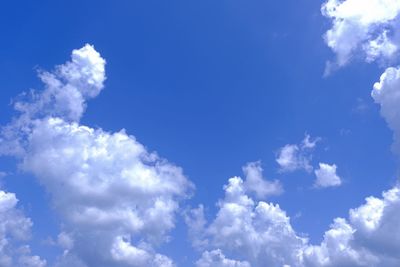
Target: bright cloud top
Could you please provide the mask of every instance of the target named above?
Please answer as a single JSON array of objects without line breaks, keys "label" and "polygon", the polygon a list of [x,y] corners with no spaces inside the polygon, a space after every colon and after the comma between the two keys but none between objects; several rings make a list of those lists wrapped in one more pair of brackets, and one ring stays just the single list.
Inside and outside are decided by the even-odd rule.
[{"label": "bright cloud top", "polygon": [[316,178],[314,185],[321,188],[328,187],[333,187],[340,186],[342,183],[341,178],[337,175],[336,170],[337,172],[337,167],[335,164],[331,165],[324,163],[319,163],[319,168],[314,171]]},{"label": "bright cloud top", "polygon": [[[328,30],[325,36],[325,40],[327,44],[335,53],[337,57],[336,65],[342,66],[348,63],[354,56],[358,57],[362,57],[369,62],[377,60],[391,62],[398,53],[400,36],[399,27],[400,2],[396,0],[327,0],[322,7],[322,14],[332,20],[332,28]],[[328,72],[330,66],[328,64]]]},{"label": "bright cloud top", "polygon": [[72,61],[58,67],[52,72],[43,72],[39,75],[45,85],[45,89],[38,92],[34,91],[22,97],[15,105],[20,114],[10,124],[3,128],[0,138],[0,153],[13,156],[19,160],[22,171],[34,174],[50,194],[53,204],[63,221],[63,231],[58,238],[65,252],[59,260],[59,266],[140,266],[169,267],[174,265],[171,259],[156,252],[155,247],[168,239],[168,232],[175,226],[175,214],[179,207],[179,201],[187,197],[193,186],[183,174],[181,169],[155,154],[149,152],[132,136],[126,134],[124,130],[116,133],[110,133],[78,124],[86,106],[86,100],[96,96],[103,89],[105,60],[89,45],[72,52]]}]

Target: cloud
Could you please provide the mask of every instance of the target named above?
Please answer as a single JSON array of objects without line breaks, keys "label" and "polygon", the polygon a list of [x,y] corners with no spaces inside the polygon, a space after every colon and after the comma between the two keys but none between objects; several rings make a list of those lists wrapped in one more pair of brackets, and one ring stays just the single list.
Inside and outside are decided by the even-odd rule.
[{"label": "cloud", "polygon": [[317,142],[321,139],[317,138],[316,137],[313,141],[310,136],[307,134],[303,140],[301,144],[288,144],[283,147],[279,149],[277,156],[276,161],[280,167],[280,172],[293,172],[299,170],[304,170],[308,172],[311,172],[313,168],[310,163],[312,158],[312,154],[311,153],[316,146]]},{"label": "cloud", "polygon": [[186,220],[190,229],[196,228],[196,237],[202,239],[200,243],[198,238],[194,245],[203,252],[196,266],[250,266],[254,267],[271,266],[316,267],[326,266],[333,267],[379,266],[394,267],[400,265],[400,237],[397,233],[397,229],[400,222],[400,189],[396,186],[383,194],[382,198],[368,197],[365,204],[349,211],[349,218],[336,218],[324,235],[323,241],[318,245],[310,244],[308,238],[303,234],[296,233],[291,224],[289,216],[276,204],[261,201],[257,202],[246,194],[243,181],[237,177],[229,178],[228,184],[224,187],[225,197],[218,202],[219,209],[214,219],[209,222],[205,220],[203,206],[192,211],[191,220]]},{"label": "cloud", "polygon": [[30,247],[25,244],[30,238],[30,232],[32,225],[32,221],[23,214],[17,207],[18,200],[15,194],[0,190],[0,266],[7,267],[17,266],[38,267],[42,267],[46,266],[46,261],[35,255],[31,255]]},{"label": "cloud", "polygon": [[375,102],[380,105],[380,112],[382,116],[386,121],[389,127],[393,131],[394,141],[393,148],[396,153],[400,153],[400,109],[399,105],[400,97],[400,69],[391,67],[386,69],[384,73],[380,76],[380,81],[374,84],[374,87],[371,94]]},{"label": "cloud", "polygon": [[324,37],[326,43],[336,55],[336,62],[327,65],[328,69],[325,71],[330,72],[329,68],[340,67],[345,65],[354,57],[363,57],[368,63],[377,60],[391,62],[398,55],[399,47],[398,42],[400,37],[399,26],[400,2],[396,0],[327,0],[322,6],[321,10],[323,15],[331,20],[332,24],[332,28],[327,31]]},{"label": "cloud", "polygon": [[196,262],[196,266],[199,267],[250,267],[251,265],[247,262],[237,261],[229,259],[228,259],[224,256],[220,250],[214,250],[210,252],[208,251],[207,251],[203,253],[201,259],[200,259]]},{"label": "cloud", "polygon": [[59,259],[58,266],[132,266],[169,267],[174,265],[171,259],[154,251],[159,245],[169,240],[169,232],[175,225],[175,215],[179,208],[179,203],[190,195],[193,185],[184,175],[181,169],[154,153],[150,152],[131,135],[122,130],[115,133],[111,133],[79,124],[79,120],[83,114],[87,100],[98,95],[103,88],[105,77],[105,61],[92,46],[88,45],[72,52],[72,60],[55,68],[54,72],[41,72],[40,76],[46,87],[41,91],[34,91],[16,100],[15,107],[19,113],[11,123],[3,127],[0,137],[0,153],[17,157],[21,170],[35,175],[51,196],[52,204],[62,220],[62,232],[59,237],[59,243],[65,252]]},{"label": "cloud", "polygon": [[251,162],[243,167],[243,171],[246,177],[244,186],[248,192],[254,192],[257,197],[261,199],[273,195],[278,195],[283,193],[283,188],[280,182],[276,180],[272,182],[264,179],[262,174],[263,170],[260,162]]},{"label": "cloud", "polygon": [[298,262],[298,258],[304,245],[306,244],[306,239],[296,235],[285,212],[276,204],[269,203],[262,201],[256,202],[246,194],[244,183],[239,177],[234,177],[229,179],[228,184],[224,186],[225,197],[218,202],[219,209],[214,220],[207,224],[203,220],[201,223],[203,230],[196,222],[196,218],[205,218],[201,215],[202,209],[196,209],[192,221],[188,221],[190,229],[194,224],[197,228],[198,236],[203,237],[203,242],[196,242],[202,244],[205,251],[214,251],[211,257],[210,252],[205,252],[199,262],[208,262],[203,266],[215,266],[209,262],[214,259],[215,265],[220,264],[221,260],[226,257],[221,254],[227,255],[232,261],[241,262],[253,267],[262,266],[282,266],[291,262]]},{"label": "cloud", "polygon": [[52,116],[53,117],[61,117],[67,121],[78,121],[84,113],[86,106],[86,100],[96,97],[104,87],[105,75],[105,61],[95,49],[91,45],[86,45],[78,50],[73,50],[70,61],[63,65],[56,66],[54,72],[40,71],[39,76],[45,86],[45,90],[39,92],[33,91],[22,94],[15,104],[15,109],[23,114],[20,116],[28,119],[34,119]]},{"label": "cloud", "polygon": [[316,179],[314,184],[315,186],[320,188],[331,187],[336,187],[341,185],[342,183],[341,178],[337,175],[336,170],[337,172],[337,167],[335,164],[331,165],[324,163],[319,163],[319,169],[314,170],[317,179]]}]

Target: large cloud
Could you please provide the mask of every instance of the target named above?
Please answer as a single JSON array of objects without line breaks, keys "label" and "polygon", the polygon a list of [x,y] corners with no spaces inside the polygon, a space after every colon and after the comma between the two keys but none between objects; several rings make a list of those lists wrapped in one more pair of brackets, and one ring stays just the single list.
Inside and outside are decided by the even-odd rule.
[{"label": "large cloud", "polygon": [[63,225],[59,240],[65,251],[58,264],[62,266],[138,266],[169,267],[174,265],[171,259],[156,252],[154,247],[168,240],[168,232],[175,226],[175,214],[179,207],[179,201],[187,197],[192,187],[180,168],[150,152],[132,136],[128,135],[124,130],[116,133],[109,133],[102,130],[80,125],[79,120],[85,109],[87,99],[94,97],[102,90],[105,77],[104,67],[105,62],[91,45],[87,45],[72,52],[72,61],[58,67],[52,72],[42,72],[40,76],[45,85],[45,90],[38,92],[33,92],[20,98],[15,105],[20,115],[2,130],[0,149],[1,153],[16,156],[20,161],[21,169],[35,175],[51,196],[54,207],[62,219]]},{"label": "large cloud", "polygon": [[[332,20],[332,27],[325,35],[325,40],[327,44],[335,53],[337,57],[335,64],[338,66],[342,66],[348,63],[352,57],[362,57],[368,62],[377,60],[391,62],[399,52],[399,26],[400,2],[397,0],[327,0],[322,7],[322,14]],[[327,70],[329,72],[329,64]]]},{"label": "large cloud", "polygon": [[400,224],[400,190],[397,186],[383,194],[382,198],[368,197],[364,205],[349,211],[349,219],[336,218],[332,224],[330,229],[325,233],[323,241],[318,245],[310,244],[306,236],[296,233],[290,223],[290,219],[287,215],[277,204],[269,203],[263,201],[257,202],[247,195],[243,181],[237,177],[229,179],[228,183],[224,188],[226,197],[218,202],[219,209],[215,218],[209,224],[205,219],[202,206],[192,211],[192,216],[186,220],[192,232],[192,237],[196,237],[194,244],[197,249],[204,251],[197,263],[198,266],[250,266],[254,267],[271,266],[293,266],[306,267],[329,266],[336,267],[377,266],[394,267],[400,265],[400,236],[397,230]]}]

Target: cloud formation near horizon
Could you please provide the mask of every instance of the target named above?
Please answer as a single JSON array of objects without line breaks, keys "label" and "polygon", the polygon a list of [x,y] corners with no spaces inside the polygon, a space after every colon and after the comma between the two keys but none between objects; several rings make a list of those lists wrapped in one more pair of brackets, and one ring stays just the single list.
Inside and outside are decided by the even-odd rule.
[{"label": "cloud formation near horizon", "polygon": [[39,75],[45,86],[44,90],[30,92],[20,97],[14,107],[19,113],[10,124],[3,127],[0,137],[0,154],[17,157],[22,171],[33,174],[49,193],[54,206],[63,223],[59,239],[64,252],[56,266],[127,266],[172,267],[175,263],[168,257],[156,252],[155,248],[168,240],[168,233],[175,225],[175,215],[179,207],[179,202],[188,196],[193,186],[183,173],[182,169],[161,158],[155,153],[150,152],[132,136],[123,131],[112,133],[78,124],[85,109],[87,100],[98,95],[104,87],[105,75],[105,61],[91,44],[72,52],[72,60],[55,68],[54,72],[43,72]]},{"label": "cloud formation near horizon", "polygon": [[290,222],[290,218],[278,204],[268,203],[264,201],[256,201],[247,194],[243,181],[238,177],[229,178],[228,184],[224,186],[225,197],[218,201],[218,210],[214,219],[209,222],[206,221],[203,206],[193,209],[186,221],[190,229],[194,247],[203,253],[197,263],[197,267],[230,266],[253,267],[274,266],[311,267],[329,266],[333,267],[354,266],[379,266],[394,267],[400,265],[400,236],[393,235],[400,224],[399,210],[400,206],[400,190],[397,186],[384,193],[382,198],[368,197],[366,203],[355,209],[350,209],[348,218],[336,218],[324,235],[323,241],[318,245],[310,244],[306,235],[296,232]]}]

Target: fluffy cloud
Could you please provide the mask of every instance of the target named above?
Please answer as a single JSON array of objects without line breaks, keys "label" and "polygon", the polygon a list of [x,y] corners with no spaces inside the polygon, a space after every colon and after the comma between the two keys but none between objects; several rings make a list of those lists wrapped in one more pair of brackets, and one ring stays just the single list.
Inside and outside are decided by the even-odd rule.
[{"label": "fluffy cloud", "polygon": [[283,147],[279,149],[277,156],[276,161],[280,167],[280,171],[285,172],[292,172],[298,170],[305,170],[308,172],[312,171],[313,168],[310,163],[312,157],[311,153],[314,148],[319,140],[319,138],[312,140],[310,136],[306,135],[301,144],[288,144]]},{"label": "fluffy cloud", "polygon": [[16,208],[18,200],[14,194],[0,190],[0,266],[8,267],[15,266],[40,267],[46,266],[46,261],[40,259],[40,257],[32,255],[29,246],[21,244],[21,242],[26,242],[30,237],[30,231],[32,224],[31,220],[23,215],[21,211]]},{"label": "fluffy cloud", "polygon": [[314,185],[317,187],[331,187],[340,186],[342,183],[341,178],[336,174],[337,167],[335,164],[331,165],[324,163],[319,163],[319,169],[315,169],[315,174],[317,178],[315,181]]},{"label": "fluffy cloud", "polygon": [[44,90],[24,95],[14,104],[20,115],[11,123],[3,128],[0,141],[0,149],[1,153],[18,157],[22,171],[34,174],[50,194],[54,207],[62,219],[63,231],[59,238],[59,243],[65,251],[58,264],[60,266],[129,266],[169,267],[174,265],[171,259],[156,252],[155,247],[168,240],[168,233],[175,225],[175,215],[179,207],[179,201],[187,197],[193,186],[183,174],[181,169],[155,154],[150,152],[132,136],[123,131],[112,133],[80,125],[79,120],[85,109],[87,100],[98,95],[103,88],[105,60],[89,44],[80,49],[73,51],[71,61],[58,67],[52,72],[43,72],[39,75],[45,85]]},{"label": "fluffy cloud", "polygon": [[280,182],[276,180],[272,182],[264,179],[262,174],[263,170],[260,162],[252,162],[247,164],[247,165],[243,167],[243,171],[246,177],[244,186],[248,192],[254,192],[257,197],[261,199],[271,195],[278,195],[283,192],[283,188]]},{"label": "fluffy cloud", "polygon": [[399,24],[400,2],[396,0],[327,0],[322,7],[322,14],[332,21],[332,27],[325,35],[325,40],[327,44],[335,53],[337,57],[336,65],[342,66],[349,62],[353,56],[362,56],[369,62],[377,60],[390,61],[398,54],[399,47],[398,43],[399,39]]},{"label": "fluffy cloud", "polygon": [[396,152],[400,154],[400,109],[399,105],[400,97],[400,68],[392,68],[385,69],[385,71],[381,76],[379,82],[375,83],[373,90],[371,94],[376,103],[380,105],[381,110],[381,114],[384,118],[393,132],[394,138],[394,143],[393,147]]},{"label": "fluffy cloud", "polygon": [[247,195],[243,181],[237,177],[232,177],[224,188],[226,197],[218,202],[219,209],[215,218],[209,224],[205,219],[202,206],[192,211],[191,220],[186,221],[197,238],[194,244],[199,249],[204,251],[197,262],[197,266],[248,266],[257,267],[268,266],[317,267],[321,266],[332,267],[379,266],[394,267],[400,265],[400,236],[396,230],[400,224],[400,190],[397,186],[383,194],[382,198],[368,197],[364,205],[349,211],[349,219],[336,218],[329,229],[325,232],[323,241],[318,245],[312,245],[305,236],[296,233],[290,223],[290,219],[278,205],[261,201],[257,202]]},{"label": "fluffy cloud", "polygon": [[[261,201],[257,203],[247,195],[244,183],[239,177],[232,177],[224,188],[226,197],[218,202],[219,210],[214,220],[208,224],[204,221],[203,208],[194,210],[192,220],[188,220],[189,227],[195,226],[197,232],[196,236],[204,238],[202,242],[197,241],[195,245],[201,244],[206,251],[214,251],[212,252],[206,252],[198,262],[198,266],[275,266],[280,266],[294,262],[299,262],[302,249],[306,243],[306,239],[298,236],[295,232],[290,224],[289,218],[283,210],[277,205]],[[227,260],[223,254],[228,255],[232,260]],[[220,265],[225,260],[227,265]],[[200,217],[201,223],[197,222]]]}]

